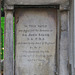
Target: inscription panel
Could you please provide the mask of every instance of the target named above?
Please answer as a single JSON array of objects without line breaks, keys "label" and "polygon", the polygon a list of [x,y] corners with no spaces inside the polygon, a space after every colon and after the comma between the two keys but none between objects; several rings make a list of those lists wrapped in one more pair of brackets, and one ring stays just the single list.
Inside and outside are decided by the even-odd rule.
[{"label": "inscription panel", "polygon": [[31,8],[26,8],[28,9],[23,8],[19,9],[17,8],[15,12],[16,17],[15,15],[16,21],[15,19],[16,27],[16,50],[15,48],[16,52],[16,64],[15,62],[16,66],[15,68],[16,70],[16,75],[54,75],[55,69],[55,60],[56,44],[56,9],[44,8],[35,8],[37,9]]}]

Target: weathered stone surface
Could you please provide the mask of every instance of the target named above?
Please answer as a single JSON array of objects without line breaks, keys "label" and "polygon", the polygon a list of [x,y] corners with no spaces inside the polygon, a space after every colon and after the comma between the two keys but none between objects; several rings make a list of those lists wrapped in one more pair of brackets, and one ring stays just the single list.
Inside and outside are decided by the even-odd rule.
[{"label": "weathered stone surface", "polygon": [[75,0],[74,2],[74,69],[75,67]]},{"label": "weathered stone surface", "polygon": [[69,56],[68,58],[69,54],[68,56],[69,49],[69,45],[68,47],[69,43],[69,40],[68,33],[69,35],[68,30],[68,11],[62,11],[61,14],[61,29],[60,42],[60,70],[59,75],[69,75],[69,70],[68,66]]},{"label": "weathered stone surface", "polygon": [[16,52],[16,65],[15,67],[16,71],[16,75],[55,75],[55,62],[56,64],[55,60],[56,46],[56,13],[57,15],[56,9],[44,8],[42,8],[38,9],[40,8],[33,9],[35,8],[24,9],[26,8],[19,8],[21,9],[16,9],[15,13],[16,27],[16,50],[15,48]]},{"label": "weathered stone surface", "polygon": [[13,53],[14,55],[13,50],[13,11],[5,11],[5,32],[4,36],[5,34],[4,39],[4,75],[14,75],[14,64],[13,59],[14,61],[13,57]]},{"label": "weathered stone surface", "polygon": [[68,0],[5,0],[5,3],[9,5],[43,5],[56,4],[62,4],[70,1]]},{"label": "weathered stone surface", "polygon": [[74,42],[75,38],[75,27],[74,29],[75,25],[75,22],[74,24],[75,21],[74,22],[75,17],[74,15],[75,13],[74,14],[75,10],[74,12],[75,8],[75,0],[70,0],[70,18],[69,22],[70,20],[69,31],[69,43],[70,41],[69,47],[70,45],[69,50],[69,56],[70,60],[68,61],[70,61],[71,69],[72,70],[71,73],[73,75],[75,75],[75,50],[74,52],[75,48],[74,46],[75,44],[75,40]]}]

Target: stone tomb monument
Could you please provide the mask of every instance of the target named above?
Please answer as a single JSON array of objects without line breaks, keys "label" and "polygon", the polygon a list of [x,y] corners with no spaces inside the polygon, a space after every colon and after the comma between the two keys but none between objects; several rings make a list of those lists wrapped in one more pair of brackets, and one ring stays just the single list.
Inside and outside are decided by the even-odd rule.
[{"label": "stone tomb monument", "polygon": [[[70,18],[73,15],[70,14],[71,9],[70,11],[69,0],[30,0],[32,1],[26,0],[15,0],[9,1],[11,0],[5,0],[4,4],[5,10],[5,42],[4,59],[4,75],[68,75],[72,74],[73,75],[74,70],[73,65],[73,59],[71,59],[72,57],[72,51],[68,49],[70,48],[69,39],[71,39],[69,36],[69,27],[71,22],[69,23],[69,15],[70,15]],[[13,40],[13,14],[15,17],[15,59],[14,61]],[[69,71],[72,70],[72,72]]]}]

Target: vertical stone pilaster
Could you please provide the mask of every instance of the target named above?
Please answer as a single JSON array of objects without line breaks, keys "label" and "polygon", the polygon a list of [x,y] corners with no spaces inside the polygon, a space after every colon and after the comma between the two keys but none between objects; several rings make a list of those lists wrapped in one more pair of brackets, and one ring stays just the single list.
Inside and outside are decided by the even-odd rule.
[{"label": "vertical stone pilaster", "polygon": [[13,64],[14,66],[13,55],[13,11],[11,10],[5,10],[5,31],[4,36],[5,34],[4,41],[4,75],[14,75],[14,68]]},{"label": "vertical stone pilaster", "polygon": [[61,22],[60,33],[60,64],[59,75],[69,75],[68,64],[69,59],[68,58],[68,51],[69,53],[68,46],[68,19],[69,21],[68,15],[68,11],[66,10],[67,11],[62,10],[64,11],[60,11],[60,18]]}]

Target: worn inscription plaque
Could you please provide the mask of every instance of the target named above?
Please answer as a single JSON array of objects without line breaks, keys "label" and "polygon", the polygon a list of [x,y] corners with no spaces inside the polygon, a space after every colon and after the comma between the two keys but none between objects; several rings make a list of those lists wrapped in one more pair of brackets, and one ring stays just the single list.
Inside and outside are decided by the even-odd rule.
[{"label": "worn inscription plaque", "polygon": [[16,62],[15,65],[16,65],[15,67],[16,75],[55,75],[55,62],[56,64],[55,60],[56,56],[55,58],[56,48],[56,19],[57,13],[56,9],[46,8],[16,8],[15,15],[16,32],[16,43],[15,52],[16,50],[15,55],[16,55],[15,58]]}]

